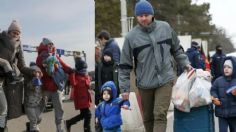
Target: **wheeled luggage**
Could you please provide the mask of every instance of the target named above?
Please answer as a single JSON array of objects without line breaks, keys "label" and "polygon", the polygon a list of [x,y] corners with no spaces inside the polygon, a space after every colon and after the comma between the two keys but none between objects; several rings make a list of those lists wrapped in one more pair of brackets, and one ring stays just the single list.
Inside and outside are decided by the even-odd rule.
[{"label": "wheeled luggage", "polygon": [[212,105],[208,105],[199,107],[193,108],[192,107],[189,113],[180,111],[175,108],[174,111],[174,132],[214,132],[214,113],[212,107]]}]

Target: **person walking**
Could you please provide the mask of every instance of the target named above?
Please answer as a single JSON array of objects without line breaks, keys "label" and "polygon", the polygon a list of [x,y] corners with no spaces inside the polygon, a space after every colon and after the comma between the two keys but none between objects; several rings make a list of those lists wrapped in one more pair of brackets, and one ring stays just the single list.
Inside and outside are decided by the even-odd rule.
[{"label": "person walking", "polygon": [[113,81],[109,81],[105,83],[104,83],[101,89],[102,96],[103,100],[97,107],[95,111],[95,117],[96,123],[101,123],[102,129],[103,127],[103,132],[121,132],[122,119],[121,116],[121,108],[123,108],[127,110],[129,109],[130,104],[128,100],[124,100],[121,98],[117,97],[117,90],[115,85]]},{"label": "person walking", "polygon": [[214,82],[211,89],[211,93],[213,102],[215,105],[215,114],[219,121],[219,132],[227,132],[229,127],[230,132],[236,132],[236,98],[236,70],[236,58],[231,56],[227,56],[223,62],[223,66],[222,69],[223,71],[223,75],[217,78]]},{"label": "person walking", "polygon": [[87,69],[87,63],[80,57],[76,57],[75,55],[75,67],[76,69],[74,77],[72,76],[70,80],[71,84],[72,85],[74,89],[73,93],[74,97],[73,99],[74,101],[74,105],[76,110],[80,110],[80,114],[77,115],[68,120],[65,120],[65,125],[67,132],[70,132],[71,126],[75,124],[79,121],[84,120],[84,132],[91,132],[91,128],[90,124],[91,120],[91,112],[89,108],[91,103],[91,97],[89,91],[88,91],[90,87],[90,77],[88,76]]},{"label": "person walking", "polygon": [[178,64],[183,68],[189,71],[193,68],[191,66],[187,56],[184,52],[179,42],[177,35],[167,22],[155,20],[154,15],[154,10],[151,4],[148,1],[142,0],[137,2],[135,6],[135,15],[137,19],[138,24],[126,35],[122,49],[120,62],[119,67],[119,85],[122,95],[123,100],[129,100],[130,84],[130,73],[134,67],[136,75],[136,85],[138,89],[141,99],[141,103],[143,111],[143,120],[145,128],[147,132],[165,132],[167,123],[167,112],[170,104],[173,82],[175,78],[173,68],[172,55]]},{"label": "person walking", "polygon": [[223,52],[222,46],[221,45],[217,45],[216,48],[216,52],[211,58],[211,73],[213,77],[212,82],[214,82],[214,80],[220,76],[224,75],[223,74],[222,71],[223,67],[222,69],[223,62],[226,56]]},{"label": "person walking", "polygon": [[205,70],[205,62],[202,57],[198,49],[199,45],[200,46],[197,42],[193,41],[191,43],[191,48],[188,48],[186,52],[186,53],[188,57],[192,67],[197,69],[201,69]]},{"label": "person walking", "polygon": [[120,60],[120,49],[116,41],[112,38],[111,37],[109,32],[105,30],[102,30],[97,36],[98,39],[100,44],[104,47],[102,51],[102,57],[105,51],[107,51],[111,52],[113,55],[113,60],[114,58],[115,63],[119,64]]},{"label": "person walking", "polygon": [[42,120],[42,119],[41,115],[45,107],[45,99],[43,99],[42,86],[41,77],[43,76],[41,71],[39,67],[37,66],[35,62],[31,62],[30,64],[30,68],[35,69],[37,73],[37,76],[35,77],[31,77],[25,76],[24,83],[24,100],[25,112],[30,122],[27,122],[26,125],[26,132],[39,132],[39,127],[38,127]]},{"label": "person walking", "polygon": [[[54,108],[55,116],[55,120],[56,128],[57,132],[63,132],[63,128],[62,124],[64,111],[63,112],[62,101],[62,95],[63,89],[65,85],[66,79],[62,80],[61,81],[61,77],[65,76],[63,73],[71,74],[74,71],[69,66],[65,64],[61,58],[56,54],[56,50],[54,44],[51,40],[47,38],[43,38],[43,39],[38,48],[38,55],[36,61],[37,66],[40,68],[43,74],[42,81],[43,92],[43,96],[47,99],[51,99]],[[53,73],[59,72],[63,74],[60,76],[52,76],[56,74]],[[53,63],[49,63],[51,59]],[[57,78],[59,77],[60,79]]]},{"label": "person walking", "polygon": [[[102,57],[102,59],[100,63],[99,62],[97,70],[98,74],[98,84],[99,90],[105,82],[109,81],[113,81],[115,84],[117,88],[117,96],[119,96],[120,92],[119,88],[118,87],[118,67],[115,63],[111,52],[109,51],[105,51]],[[100,94],[100,89],[99,92],[98,94]]]},{"label": "person walking", "polygon": [[0,67],[0,132],[4,132],[6,129],[7,119],[11,119],[16,118],[22,115],[23,113],[22,109],[23,95],[23,78],[22,74],[30,76],[35,76],[36,73],[35,70],[28,67],[26,67],[22,48],[21,47],[21,37],[20,39],[21,32],[21,28],[19,24],[16,20],[13,20],[9,27],[7,31],[4,31],[0,33],[0,57],[2,61],[5,61],[5,66],[9,67],[8,68]]}]

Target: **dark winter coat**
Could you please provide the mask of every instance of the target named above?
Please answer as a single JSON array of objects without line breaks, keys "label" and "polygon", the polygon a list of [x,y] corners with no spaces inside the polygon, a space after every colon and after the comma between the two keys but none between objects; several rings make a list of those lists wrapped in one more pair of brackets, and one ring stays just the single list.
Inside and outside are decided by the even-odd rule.
[{"label": "dark winter coat", "polygon": [[10,40],[8,35],[7,32],[3,31],[4,32],[0,33],[0,58],[7,60],[8,60],[11,65],[13,69],[16,73],[16,75],[20,75],[20,73],[21,73],[25,74],[29,76],[33,76],[33,72],[34,70],[28,67],[26,67],[24,58],[23,53],[21,46],[21,41],[19,40],[14,41]]},{"label": "dark winter coat", "polygon": [[74,76],[74,80],[73,78],[73,74],[70,75],[70,83],[74,89],[74,99],[73,97],[74,101],[74,105],[76,110],[85,109],[85,108],[89,108],[91,103],[91,97],[89,91],[88,92],[90,85],[90,77],[88,75],[84,74],[75,73]]},{"label": "dark winter coat", "polygon": [[[216,79],[213,84],[211,90],[211,95],[216,98],[217,98],[221,101],[221,105],[215,107],[215,115],[218,117],[222,117],[226,118],[231,117],[236,117],[236,96],[235,96],[230,93],[229,94],[225,92],[231,87],[234,86],[236,86],[236,58],[234,57],[226,57],[225,60],[229,59],[232,61],[233,65],[233,74],[231,77],[233,78],[229,79],[228,77],[224,76],[222,76]],[[221,70],[223,70],[223,65],[222,68]],[[223,62],[224,64],[224,61]]]},{"label": "dark winter coat", "polygon": [[[9,61],[9,62],[17,76],[19,76],[22,72],[24,75],[33,76],[33,72],[34,70],[27,67],[26,67],[22,49],[21,46],[21,41],[19,40],[10,40],[10,39],[6,31],[2,31],[4,32],[0,33],[0,58],[2,58]],[[6,76],[1,76],[2,79],[0,80],[5,80],[5,82],[3,85],[5,92],[5,94],[7,99],[8,107],[8,119],[16,118],[22,115],[23,113],[22,109],[23,95],[23,82],[21,82],[14,84],[10,84],[7,82],[6,81]],[[4,73],[2,70],[1,73]]]},{"label": "dark winter coat", "polygon": [[114,81],[115,84],[118,89],[118,65],[114,63],[104,64],[106,63],[100,62],[97,66],[97,70],[98,74],[97,72],[98,80],[98,88],[100,89],[105,82],[110,81]]},{"label": "dark winter coat", "polygon": [[213,81],[214,80],[219,77],[223,75],[222,71],[223,67],[222,67],[224,59],[225,59],[226,55],[222,53],[220,54],[217,53],[212,56],[211,67],[211,73],[213,77]]},{"label": "dark winter coat", "polygon": [[107,87],[110,87],[112,90],[112,100],[110,101],[104,101],[100,103],[96,109],[95,114],[96,118],[98,118],[101,124],[103,129],[111,129],[119,126],[122,125],[121,111],[121,107],[122,105],[126,105],[130,106],[130,105],[129,101],[125,101],[120,98],[117,98],[117,91],[114,82],[110,81],[108,81],[102,86],[102,90]]},{"label": "dark winter coat", "polygon": [[113,58],[115,62],[115,63],[119,64],[120,60],[120,56],[121,52],[119,47],[117,43],[114,39],[111,39],[107,41],[103,50],[102,55],[103,57],[103,53],[107,51],[111,52],[113,54]]},{"label": "dark winter coat", "polygon": [[186,53],[188,57],[190,62],[191,62],[192,67],[198,69],[205,69],[204,61],[201,57],[201,55],[199,51],[196,49],[198,48],[192,47],[188,49]]}]

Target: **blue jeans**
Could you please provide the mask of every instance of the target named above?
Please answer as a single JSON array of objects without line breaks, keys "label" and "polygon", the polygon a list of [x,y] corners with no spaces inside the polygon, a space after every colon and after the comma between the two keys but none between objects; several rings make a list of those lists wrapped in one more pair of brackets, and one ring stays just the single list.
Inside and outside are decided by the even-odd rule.
[{"label": "blue jeans", "polygon": [[121,127],[120,126],[118,127],[113,128],[111,129],[103,129],[103,132],[121,132]]}]

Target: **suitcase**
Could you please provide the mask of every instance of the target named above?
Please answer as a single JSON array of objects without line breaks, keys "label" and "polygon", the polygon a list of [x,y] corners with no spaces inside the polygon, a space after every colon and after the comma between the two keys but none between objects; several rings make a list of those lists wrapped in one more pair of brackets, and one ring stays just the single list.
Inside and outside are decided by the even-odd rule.
[{"label": "suitcase", "polygon": [[192,107],[190,113],[183,112],[178,110],[175,107],[174,114],[174,129],[173,127],[174,132],[214,132],[214,115],[213,106],[211,105],[207,105],[205,106],[204,106],[193,108]]}]

